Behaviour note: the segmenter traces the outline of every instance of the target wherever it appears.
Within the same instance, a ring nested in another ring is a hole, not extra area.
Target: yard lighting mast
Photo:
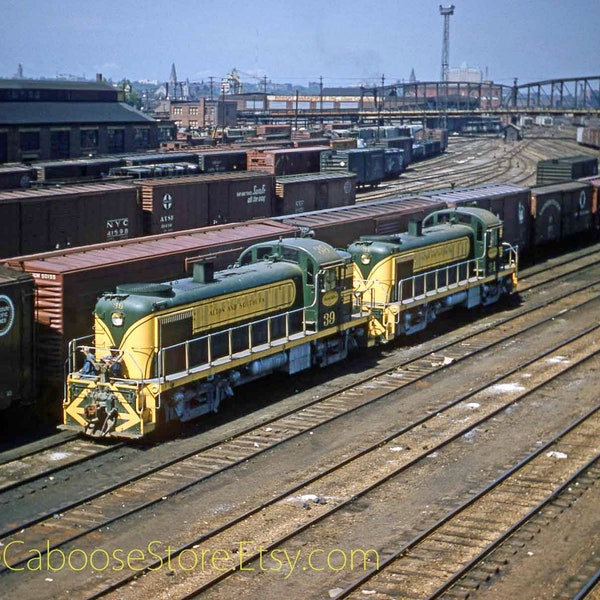
[[[451,5],[447,7],[440,5],[439,8],[440,13],[444,18],[444,27],[442,51],[441,80],[446,81],[448,80],[449,58],[449,26],[450,16],[454,14],[455,5]]]

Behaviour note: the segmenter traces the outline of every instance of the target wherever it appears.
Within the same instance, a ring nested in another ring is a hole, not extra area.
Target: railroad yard
[[[448,313],[427,331],[300,377],[273,376],[242,387],[220,413],[184,426],[160,442],[98,442],[62,432],[5,446],[0,454],[0,501],[2,505],[0,596],[8,598],[220,599],[243,598],[387,599],[396,598],[583,598],[597,582],[600,571],[599,460],[600,452],[600,334],[600,243],[525,266],[519,276],[519,294],[491,308]],[[534,186],[536,164],[547,157],[600,153],[577,145],[572,127],[534,133],[515,143],[491,137],[451,137],[445,154],[411,165],[399,179],[358,195],[357,202],[495,182]]]

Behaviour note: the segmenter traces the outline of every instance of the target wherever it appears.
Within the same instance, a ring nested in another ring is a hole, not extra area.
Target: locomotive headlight
[[[123,326],[124,321],[124,317],[122,312],[113,312],[111,315],[111,320],[112,324],[116,327],[120,327]]]
[[[367,265],[370,264],[371,260],[371,255],[368,253],[364,253],[360,255],[360,260],[363,265]]]

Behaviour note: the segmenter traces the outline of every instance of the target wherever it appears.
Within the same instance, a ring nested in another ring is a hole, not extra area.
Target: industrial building
[[[99,74],[95,82],[79,81],[8,79],[0,81],[0,163],[73,158],[156,149],[160,144],[174,136],[172,123],[161,123],[125,103],[122,90],[104,81]]]

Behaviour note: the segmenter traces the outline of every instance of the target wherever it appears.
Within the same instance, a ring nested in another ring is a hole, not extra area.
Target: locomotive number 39
[[[336,315],[335,311],[328,311],[323,314],[323,325],[326,327],[332,326],[335,324],[336,320]]]

